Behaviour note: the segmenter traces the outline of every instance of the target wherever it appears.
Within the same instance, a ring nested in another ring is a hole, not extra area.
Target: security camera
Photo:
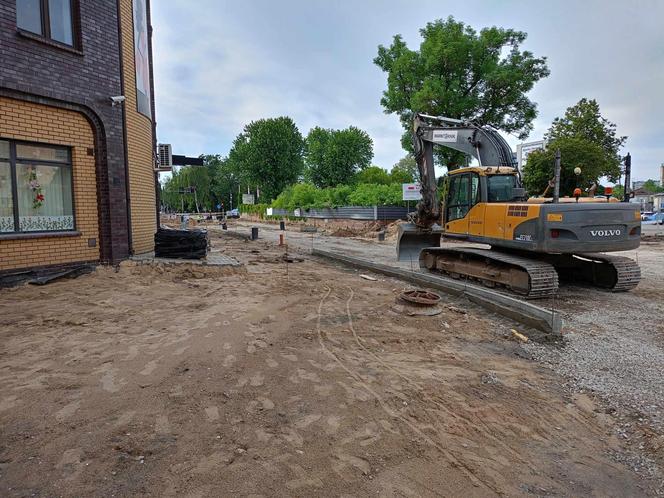
[[[126,99],[125,96],[112,96],[110,97],[112,104],[112,106],[116,106],[121,104],[125,102]]]

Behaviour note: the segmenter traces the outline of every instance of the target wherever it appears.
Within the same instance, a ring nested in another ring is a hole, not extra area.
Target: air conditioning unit
[[[158,144],[159,168],[172,168],[172,149],[171,144]]]

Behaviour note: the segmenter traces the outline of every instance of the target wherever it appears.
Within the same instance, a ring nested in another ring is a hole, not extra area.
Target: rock
[[[501,382],[494,371],[488,371],[488,372],[482,375],[481,380],[482,384],[497,384]]]

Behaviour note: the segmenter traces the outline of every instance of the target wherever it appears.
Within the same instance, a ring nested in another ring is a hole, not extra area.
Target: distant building
[[[639,188],[632,191],[634,195],[630,200],[630,203],[638,204],[641,211],[653,211],[654,195],[643,188]]]
[[[660,169],[660,185],[663,186],[664,186],[664,163],[662,163]]]
[[[657,212],[664,212],[664,193],[653,194],[653,206],[652,211]]]

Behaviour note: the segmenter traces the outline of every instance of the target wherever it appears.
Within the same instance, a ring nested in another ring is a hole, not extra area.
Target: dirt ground
[[[213,248],[245,263],[239,270],[183,266],[173,267],[127,264],[41,287],[28,286],[0,291],[0,495],[5,496],[372,496],[640,496],[654,493],[647,482],[617,458],[628,448],[616,434],[617,420],[589,394],[572,395],[561,386],[559,375],[529,358],[520,345],[505,338],[513,324],[446,296],[437,316],[406,316],[394,303],[405,284],[391,279],[364,280],[359,273],[302,255],[286,266],[282,249],[265,241],[248,242],[214,233]]]

